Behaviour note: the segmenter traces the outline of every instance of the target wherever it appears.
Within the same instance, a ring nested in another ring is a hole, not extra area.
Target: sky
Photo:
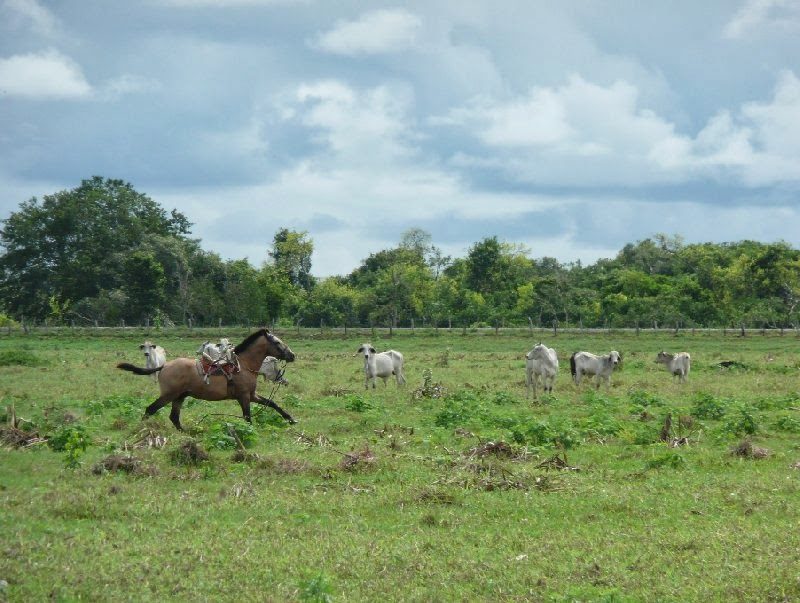
[[[348,274],[372,253],[397,246],[405,231],[421,227],[445,254],[464,258],[472,245],[489,236],[525,248],[530,256],[588,263],[615,255],[625,245],[660,233],[683,236],[685,242],[784,241],[800,247],[800,0],[541,1],[531,0],[424,0],[417,2],[295,0],[0,0],[0,220],[26,200],[73,188],[94,175],[123,180],[168,209],[185,213],[205,250],[262,265],[278,228],[306,231],[313,242],[312,273],[319,277]]]

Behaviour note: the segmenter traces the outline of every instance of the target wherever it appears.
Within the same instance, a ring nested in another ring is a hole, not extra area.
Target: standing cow
[[[678,377],[679,383],[686,383],[690,369],[691,358],[689,353],[685,352],[680,352],[673,355],[662,350],[657,355],[655,362],[663,364],[673,377]]]
[[[609,388],[611,383],[610,378],[613,371],[621,362],[621,355],[616,351],[611,351],[608,355],[602,356],[598,356],[588,352],[581,351],[573,354],[570,359],[571,371],[576,385],[580,385],[581,379],[584,374],[595,376],[596,388],[599,389],[601,381],[605,381]]]
[[[373,389],[376,387],[376,377],[382,378],[385,386],[389,377],[395,374],[397,385],[404,385],[406,382],[403,372],[403,355],[399,352],[393,350],[377,353],[374,347],[369,343],[364,343],[358,349],[354,356],[363,353],[364,357],[365,386],[368,390],[371,381]]]
[[[166,351],[160,346],[156,345],[149,341],[146,341],[138,347],[142,350],[145,357],[146,364],[146,368],[150,369],[162,367],[166,362]],[[159,378],[159,372],[154,372],[152,375],[153,380],[157,382]]]
[[[555,350],[540,343],[526,354],[526,384],[528,396],[530,396],[532,391],[534,398],[538,398],[537,388],[540,380],[542,384],[543,390],[547,393],[552,393],[554,381],[558,371],[559,365],[557,355]]]

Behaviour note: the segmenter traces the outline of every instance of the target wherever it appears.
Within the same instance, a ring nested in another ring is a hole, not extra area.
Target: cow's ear
[[[376,354],[377,353],[375,348],[371,346],[370,345],[369,351],[374,354]]]
[[[144,348],[144,344],[140,344],[139,347],[140,350],[143,350]]]

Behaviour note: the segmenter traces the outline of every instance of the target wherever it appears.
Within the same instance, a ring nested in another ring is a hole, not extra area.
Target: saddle
[[[203,379],[206,384],[210,383],[209,377],[212,375],[224,375],[230,383],[234,374],[239,373],[241,369],[238,358],[234,352],[233,347],[226,338],[221,338],[219,343],[213,344],[209,341],[205,342],[197,351],[199,358],[196,362],[196,366],[198,373]]]

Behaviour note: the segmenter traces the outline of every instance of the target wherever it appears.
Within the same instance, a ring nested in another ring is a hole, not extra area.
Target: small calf
[[[540,343],[526,354],[526,383],[528,395],[532,392],[535,399],[539,396],[537,391],[540,378],[545,392],[552,393],[553,385],[558,371],[559,365],[557,355],[555,350]]]
[[[389,350],[385,352],[377,353],[374,347],[369,343],[363,343],[354,355],[355,356],[360,353],[364,353],[365,388],[368,389],[371,381],[373,389],[376,387],[376,377],[382,378],[385,386],[389,377],[395,374],[397,385],[404,385],[406,382],[403,372],[403,355],[399,352],[393,350]]]
[[[142,350],[146,361],[146,368],[150,369],[162,367],[166,362],[166,351],[160,346],[156,345],[149,341],[146,341],[138,347]],[[155,372],[151,375],[154,381],[158,381],[159,372]]]
[[[678,377],[679,383],[686,383],[690,369],[691,358],[689,353],[685,352],[680,352],[676,354],[667,353],[662,350],[657,355],[655,362],[664,364],[667,369],[674,377]]]

